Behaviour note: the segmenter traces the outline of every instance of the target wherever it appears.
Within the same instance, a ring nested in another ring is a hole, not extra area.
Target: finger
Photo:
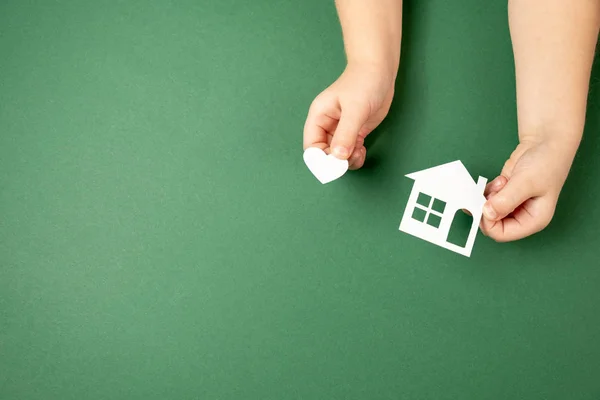
[[[484,196],[487,198],[488,195],[493,192],[497,192],[501,190],[506,184],[508,180],[507,179],[507,178],[501,175],[497,177],[492,181],[486,185],[486,187],[484,191]]]
[[[362,130],[358,136],[352,155],[349,160],[349,169],[355,170],[361,168],[364,164],[366,157],[366,149],[364,145],[364,136]]]
[[[338,121],[326,115],[318,115],[316,116],[307,118],[304,129],[303,146],[304,149],[311,147],[318,147],[322,148],[321,144],[326,143],[328,148],[333,133],[337,127]]]
[[[522,215],[516,216],[518,213],[515,209],[515,213],[510,216],[498,221],[490,220],[483,216],[480,227],[483,233],[487,236],[498,242],[506,242],[519,239],[534,233],[532,219]]]
[[[303,142],[303,148],[314,147],[323,148],[322,143],[328,143],[327,135],[334,132],[338,124],[340,113],[339,107],[337,101],[323,97],[318,97],[311,105],[304,127]]]
[[[486,197],[485,195],[487,201],[488,200],[490,199],[498,193],[496,192],[490,192]]]
[[[516,175],[512,177],[500,191],[486,202],[483,208],[483,215],[489,220],[494,221],[498,221],[504,218],[529,199],[538,195],[534,181],[526,175]]]
[[[487,236],[498,242],[506,242],[518,239],[525,236],[518,233],[523,231],[523,228],[514,218],[510,217],[499,221],[492,221],[482,217],[481,228],[482,232]]]
[[[336,130],[331,144],[332,152],[337,158],[344,159],[348,159],[352,154],[354,149],[362,127],[367,122],[369,115],[369,111],[368,107],[353,105],[348,105],[343,107],[339,123]]]
[[[490,222],[494,222],[489,220],[484,216],[486,215],[482,215],[481,220],[479,225],[482,232],[485,236],[489,236],[488,230],[490,227]],[[488,200],[497,194],[497,192],[490,192],[486,197],[487,201]]]
[[[352,154],[348,160],[349,168],[350,169],[357,169],[353,166],[360,160],[361,154],[361,148],[355,147],[355,148]]]
[[[540,231],[543,228],[539,226],[534,219],[525,212],[515,211],[511,217],[508,217],[498,221],[491,221],[483,217],[481,227],[483,232],[487,236],[498,242],[507,242],[521,239]]]
[[[362,148],[357,149],[356,148],[353,154],[349,160],[349,169],[354,170],[361,168],[364,164],[366,156],[366,148],[364,147],[360,147]]]
[[[521,239],[543,230],[547,226],[551,220],[554,212],[554,203],[547,198],[535,198],[527,201],[512,212],[511,216],[498,221],[493,221],[486,218],[482,218],[481,229],[484,234],[499,242],[506,242]]]

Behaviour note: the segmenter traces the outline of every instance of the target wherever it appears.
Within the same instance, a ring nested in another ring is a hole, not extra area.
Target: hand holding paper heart
[[[394,91],[394,81],[393,76],[371,65],[365,64],[350,64],[337,81],[319,95],[311,105],[304,129],[304,149],[315,147],[321,149],[327,154],[334,154],[338,159],[348,160],[349,169],[358,169],[364,164],[366,153],[364,142],[365,137],[380,124],[389,111]]]

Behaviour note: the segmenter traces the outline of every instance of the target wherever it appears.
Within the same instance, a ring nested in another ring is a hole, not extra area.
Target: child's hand
[[[483,232],[497,241],[510,241],[520,239],[544,229],[552,219],[558,198],[570,168],[584,129],[588,88],[600,26],[600,4],[595,1],[532,0],[528,1],[509,1],[509,22],[515,61],[518,126],[520,143],[505,165],[500,176],[490,183],[486,189],[487,202],[484,207],[481,228]]]
[[[341,76],[329,87],[316,97],[310,108],[304,129],[304,138],[303,143],[304,149],[311,147],[317,147],[322,149],[327,153],[333,153],[338,159],[348,159],[350,169],[358,169],[364,164],[366,153],[364,142],[365,137],[379,125],[388,113],[394,93],[394,76],[384,73],[384,69],[368,64],[349,64]]]
[[[553,141],[545,141],[533,142],[522,141],[505,164],[500,176],[495,179],[487,185],[485,195],[488,200],[484,206],[481,227],[483,233],[499,242],[513,241],[531,235],[544,229],[550,222],[553,216],[558,198],[567,176],[573,160],[577,144],[561,143]]]

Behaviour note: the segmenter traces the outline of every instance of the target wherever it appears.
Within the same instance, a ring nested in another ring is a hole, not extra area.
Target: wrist
[[[548,160],[552,163],[545,166],[554,171],[554,176],[561,176],[559,190],[564,182],[570,169],[578,149],[582,135],[570,134],[548,131],[539,132],[519,135],[520,139],[520,146],[524,149],[537,149],[542,150],[549,155]]]
[[[373,77],[377,77],[389,85],[394,86],[398,71],[398,63],[388,57],[389,58],[363,57],[348,57],[346,69],[349,70],[362,71],[367,73]]]
[[[541,144],[547,145],[553,148],[559,149],[566,153],[576,153],[582,138],[582,130],[566,130],[547,127],[542,129],[532,129],[519,133],[519,141],[522,145],[533,146]]]
[[[344,48],[347,58],[348,64],[368,64],[376,67],[379,72],[395,80],[399,66],[400,58],[402,31],[402,1],[396,0],[359,1],[347,0],[336,0],[337,7],[344,40]]]

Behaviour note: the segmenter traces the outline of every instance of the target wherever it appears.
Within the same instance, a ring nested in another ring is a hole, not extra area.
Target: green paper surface
[[[413,181],[403,175],[460,158],[472,174],[494,179],[517,142],[513,64],[505,2],[406,0],[402,63],[390,116],[369,139],[366,167],[323,186],[309,173],[302,160],[302,130],[309,102],[338,76],[346,63],[333,1],[201,0],[165,1],[5,0],[0,3],[0,400],[128,399],[478,399],[598,399],[600,395],[600,263],[599,259],[600,185],[600,70],[594,70],[585,136],[549,229],[528,239],[501,245],[479,234],[470,259],[398,231]]]

